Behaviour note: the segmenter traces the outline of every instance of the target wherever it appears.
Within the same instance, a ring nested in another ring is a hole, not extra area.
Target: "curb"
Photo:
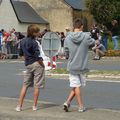
[[[107,109],[101,108],[87,108],[87,110],[83,113],[81,113],[77,112],[78,107],[73,105],[68,113],[64,112],[61,105],[58,105],[44,102],[44,103],[39,102],[39,107],[38,111],[32,111],[31,106],[33,101],[25,100],[25,106],[23,107],[23,111],[19,112],[21,113],[15,111],[14,108],[18,100],[17,99],[5,98],[1,98],[0,96],[0,105],[1,103],[0,109],[0,120],[96,120],[97,117],[97,120],[102,120],[104,116],[104,119],[107,120],[119,120],[120,118],[120,110]]]
[[[101,79],[120,79],[120,75],[116,76],[118,75],[114,75],[102,74],[104,75],[100,74],[95,75],[91,74],[92,75],[86,75],[86,79],[90,79],[94,78]],[[63,77],[69,77],[69,74],[58,74],[46,73],[46,76],[49,76],[58,77],[56,76],[60,77],[58,76]]]

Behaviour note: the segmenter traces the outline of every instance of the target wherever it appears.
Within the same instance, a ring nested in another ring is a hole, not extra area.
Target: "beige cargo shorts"
[[[24,71],[24,80],[23,85],[27,86],[28,87],[34,87],[32,86],[39,88],[43,88],[45,85],[45,70],[38,62],[34,62],[34,63],[27,66],[26,67],[27,69],[25,73]]]

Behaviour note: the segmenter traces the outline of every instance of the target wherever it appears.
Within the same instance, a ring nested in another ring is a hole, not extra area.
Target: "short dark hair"
[[[79,18],[78,18],[74,20],[73,26],[74,30],[76,28],[81,28],[82,24],[83,26],[83,21]]]
[[[35,38],[36,37],[35,33],[38,33],[40,30],[39,26],[36,24],[31,24],[33,25],[29,25],[27,31],[27,37]]]

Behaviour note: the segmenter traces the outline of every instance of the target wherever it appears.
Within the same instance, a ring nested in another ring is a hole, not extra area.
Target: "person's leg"
[[[96,49],[96,56],[99,56],[99,49]]]
[[[105,55],[105,53],[103,51],[99,50],[98,51],[100,57]]]
[[[95,49],[95,56],[93,60],[99,60],[100,58],[99,53],[99,49]]]
[[[65,112],[68,112],[69,111],[70,103],[74,97],[75,95],[75,93],[74,88],[73,88],[70,93],[67,99],[67,100],[64,104],[63,103]]]
[[[108,36],[106,35],[104,39],[104,46],[106,49],[107,51],[108,47]]]
[[[40,87],[43,86],[44,86],[44,81],[45,83],[44,79],[45,81],[45,74],[44,67],[40,64],[37,62],[35,62],[34,65],[34,97],[33,110],[37,110],[37,106],[39,95]]]
[[[21,107],[22,107],[24,99],[25,96],[27,91],[27,87],[23,85],[23,86],[20,93],[19,101],[18,105]]]
[[[34,102],[33,106],[37,107],[37,105],[39,94],[39,88],[35,87],[34,90]]]
[[[75,89],[73,88],[70,93],[68,97],[66,102],[68,103],[66,104],[70,104],[70,103],[73,99],[75,95]]]
[[[84,104],[83,106],[82,95],[80,88],[81,87],[76,87],[75,90],[75,94],[78,104],[80,108],[83,108]]]
[[[100,42],[101,44],[105,46],[105,37],[103,36],[101,41]]]
[[[115,36],[113,37],[112,37],[114,45],[114,50],[118,50],[118,38],[119,37]]]
[[[16,111],[21,111],[21,109],[23,105],[24,100],[26,93],[29,86],[32,86],[32,83],[33,83],[33,74],[31,73],[31,65],[27,66],[27,69],[24,75],[24,82],[23,83],[22,89],[21,88],[20,97],[19,97],[19,102],[18,102],[18,105],[17,104]],[[29,68],[28,68],[29,67]]]
[[[106,51],[108,46],[107,45],[108,38],[106,34],[102,39],[102,43],[103,45],[106,49]]]

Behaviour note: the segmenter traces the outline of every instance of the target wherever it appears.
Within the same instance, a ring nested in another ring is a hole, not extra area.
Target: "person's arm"
[[[43,67],[45,67],[43,61],[43,59],[40,55],[40,50],[37,42],[35,41],[33,45],[33,48],[35,52],[34,51],[34,56],[35,56],[39,64]]]
[[[90,48],[88,49],[93,49],[91,48],[96,47],[95,42],[96,41],[92,38],[91,37],[90,35],[86,34],[86,45]]]
[[[69,59],[69,50],[67,42],[67,38],[65,38],[64,46],[64,50],[65,58],[68,59]]]
[[[96,46],[96,49],[100,49],[102,45],[100,44]]]

